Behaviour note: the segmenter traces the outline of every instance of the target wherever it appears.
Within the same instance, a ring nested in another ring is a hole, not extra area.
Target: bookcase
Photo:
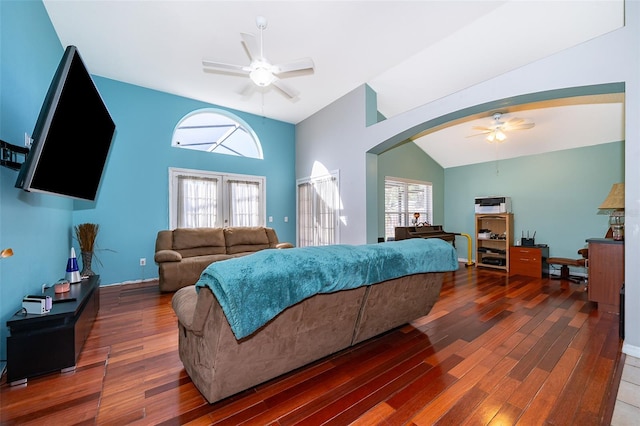
[[[509,249],[513,244],[513,213],[501,213],[499,214],[475,214],[476,240],[476,266],[509,271]]]

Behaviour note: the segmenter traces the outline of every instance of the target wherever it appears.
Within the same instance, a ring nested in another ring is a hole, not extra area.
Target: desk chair
[[[584,282],[587,278],[580,276],[570,275],[569,266],[587,268],[588,258],[588,248],[584,248],[577,251],[582,257],[578,259],[563,258],[557,257],[551,257],[546,260],[549,265],[561,265],[560,274],[561,275],[557,277],[553,276],[551,278],[568,280],[573,282],[580,283]]]

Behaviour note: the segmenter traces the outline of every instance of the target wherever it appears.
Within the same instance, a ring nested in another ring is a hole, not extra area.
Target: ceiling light
[[[250,78],[257,86],[264,87],[268,86],[275,81],[275,77],[271,71],[271,65],[265,62],[257,62],[253,67],[254,69],[249,73]]]
[[[502,130],[498,127],[498,128],[493,129],[488,135],[486,139],[488,142],[492,143],[497,141],[498,143],[503,142],[506,138],[506,136]]]
[[[503,113],[497,112],[492,115],[493,123],[487,126],[473,126],[473,130],[480,132],[469,136],[486,135],[486,139],[490,144],[495,142],[500,143],[506,140],[506,133],[515,130],[529,129],[535,126],[535,124],[531,122],[525,122],[525,120],[520,118],[511,118],[505,121],[502,121],[503,117]]]

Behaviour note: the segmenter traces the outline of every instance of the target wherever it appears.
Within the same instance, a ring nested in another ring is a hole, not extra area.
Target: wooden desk
[[[588,261],[588,296],[589,300],[598,303],[598,309],[604,311],[619,314],[620,307],[619,305],[620,291],[624,282],[624,241],[616,241],[612,239],[602,238],[587,239],[589,252]]]

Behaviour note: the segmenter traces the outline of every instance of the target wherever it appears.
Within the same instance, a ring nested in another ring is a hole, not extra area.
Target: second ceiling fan
[[[267,19],[259,15],[256,19],[256,25],[260,31],[259,44],[254,34],[241,33],[243,43],[251,61],[249,65],[241,65],[231,64],[204,59],[202,63],[206,71],[238,74],[241,75],[248,75],[252,82],[259,87],[265,87],[272,85],[279,89],[285,95],[291,99],[297,98],[299,93],[294,89],[282,82],[281,77],[284,77],[291,73],[304,71],[313,72],[314,68],[314,61],[310,58],[304,58],[280,64],[273,64],[265,57],[263,49],[263,32],[267,26]]]
[[[525,122],[525,120],[520,118],[511,118],[505,121],[502,121],[503,113],[497,112],[492,115],[494,122],[488,126],[475,126],[471,129],[481,132],[468,137],[486,135],[486,140],[491,143],[497,142],[498,143],[503,142],[506,138],[505,132],[516,130],[521,130],[533,128],[535,124],[531,122]]]

